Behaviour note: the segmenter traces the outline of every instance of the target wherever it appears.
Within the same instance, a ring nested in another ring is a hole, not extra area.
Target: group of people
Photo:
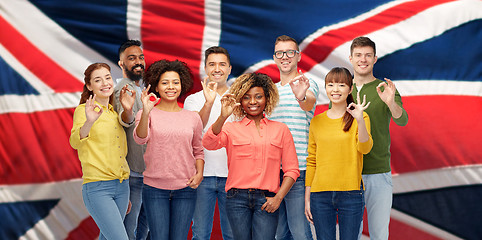
[[[84,204],[100,230],[99,239],[186,239],[191,225],[193,239],[210,239],[216,202],[219,209],[222,235],[224,239],[313,239],[310,223],[314,224],[316,239],[335,239],[337,219],[339,225],[340,239],[360,239],[363,227],[362,216],[366,205],[371,239],[388,239],[388,228],[392,198],[392,188],[390,166],[390,119],[402,126],[408,122],[407,112],[403,109],[401,98],[392,81],[375,79],[372,68],[377,61],[375,43],[365,36],[353,39],[349,59],[353,66],[353,77],[347,68],[335,67],[325,76],[325,89],[330,102],[330,109],[314,117],[319,85],[308,78],[297,67],[302,55],[296,40],[283,34],[275,40],[273,59],[280,71],[280,81],[276,84],[264,73],[247,73],[238,77],[230,87],[227,83],[232,67],[228,51],[218,45],[205,50],[205,77],[202,82],[202,90],[186,97],[183,108],[178,103],[179,98],[188,94],[194,84],[190,68],[181,61],[160,60],[153,63],[144,71],[145,63],[140,41],[131,39],[120,46],[118,63],[124,74],[115,84],[106,63],[94,63],[85,70],[85,83],[79,106],[75,109],[70,141],[72,148],[77,149],[83,172],[82,192]]]

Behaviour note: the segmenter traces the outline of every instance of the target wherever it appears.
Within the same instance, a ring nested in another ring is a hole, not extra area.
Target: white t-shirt
[[[203,176],[208,176],[227,177],[228,173],[227,162],[227,156],[225,148],[223,148],[213,151],[204,149],[204,157],[205,163]],[[205,103],[205,98],[202,90],[198,92],[193,94],[192,94],[185,99],[184,106],[185,110],[196,111],[200,111]],[[203,131],[203,135],[216,120],[220,116],[221,112],[221,96],[217,94],[212,107],[210,114],[209,119]],[[227,119],[230,121],[231,117]]]

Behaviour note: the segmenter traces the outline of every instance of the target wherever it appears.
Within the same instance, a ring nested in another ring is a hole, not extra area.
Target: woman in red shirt
[[[269,115],[277,104],[279,97],[276,86],[267,75],[256,73],[242,74],[230,88],[230,93],[224,95],[221,100],[222,104],[221,115],[204,136],[202,145],[209,150],[214,150],[225,147],[228,155],[228,175],[226,185],[227,196],[226,205],[226,210],[233,233],[234,239],[274,239],[278,220],[278,208],[281,202],[299,175],[298,161],[292,136],[287,126],[283,123],[269,120],[265,117],[264,113]],[[225,123],[226,119],[232,114],[241,119],[240,121]],[[279,171],[281,164],[283,164],[284,178],[280,188]]]

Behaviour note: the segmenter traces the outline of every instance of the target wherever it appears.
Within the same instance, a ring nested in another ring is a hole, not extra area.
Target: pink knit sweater
[[[182,109],[180,112],[167,112],[154,108],[149,115],[148,134],[147,138],[139,138],[136,133],[136,130],[140,120],[142,110],[137,113],[136,120],[136,128],[134,131],[134,140],[139,144],[148,144],[144,156],[146,167],[144,174],[144,184],[157,188],[168,190],[175,190],[185,188],[189,179],[196,174],[196,169],[195,164],[197,159],[204,159],[203,147],[201,142],[203,125],[199,115],[195,112]]]

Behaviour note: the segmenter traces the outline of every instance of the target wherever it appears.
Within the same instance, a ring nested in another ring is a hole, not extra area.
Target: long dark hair
[[[82,104],[86,102],[88,98],[94,94],[92,91],[88,90],[87,85],[91,85],[91,78],[92,72],[96,70],[101,68],[105,68],[109,70],[109,73],[111,69],[109,65],[105,63],[94,63],[90,65],[89,65],[85,71],[84,74],[84,81],[85,83],[83,87],[83,91],[81,95],[80,103],[78,104]],[[113,97],[114,93],[110,96],[109,103],[113,105]]]
[[[325,78],[325,88],[327,83],[345,83],[351,89],[353,85],[353,78],[349,70],[343,67],[335,67],[329,71]],[[344,126],[343,130],[346,132],[350,129],[354,120],[354,118],[350,113],[346,112],[343,116],[343,120]],[[346,103],[347,101],[347,106],[354,102],[354,100],[352,94],[347,95]]]

